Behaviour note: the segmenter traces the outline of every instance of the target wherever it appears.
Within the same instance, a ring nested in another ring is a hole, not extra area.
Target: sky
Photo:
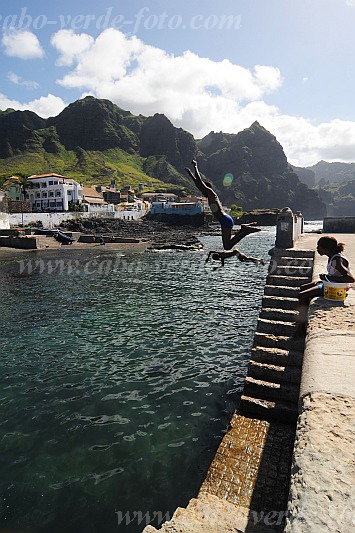
[[[321,160],[355,162],[355,0],[170,0],[94,0],[62,0],[58,2],[39,0],[31,2],[2,0],[0,8],[0,109],[29,109],[44,118],[57,115],[70,103],[88,95],[108,99],[132,113],[150,116],[156,113],[164,113],[176,127],[182,127],[199,139],[211,131],[237,133],[257,121],[274,135],[281,144],[290,163],[299,166],[310,166]]]

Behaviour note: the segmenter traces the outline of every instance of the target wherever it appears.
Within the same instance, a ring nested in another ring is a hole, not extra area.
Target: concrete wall
[[[0,246],[21,249],[36,249],[40,248],[39,243],[39,239],[35,237],[28,238],[14,237],[0,237]]]
[[[346,217],[325,217],[323,224],[323,233],[355,233],[355,217],[348,216]]]
[[[95,218],[97,217],[114,219],[133,220],[139,219],[145,215],[148,212],[144,210],[139,211],[133,210],[135,211],[116,211],[112,213],[101,213],[93,212],[89,213],[85,212],[43,213],[18,213],[9,215],[9,223],[13,226],[17,226],[22,225],[22,219],[24,225],[31,223],[41,222],[45,228],[51,229],[57,227],[64,221],[77,218]]]
[[[0,192],[0,229],[8,229],[10,228],[10,224],[9,217],[7,210],[7,201],[4,194]]]
[[[355,284],[353,284],[344,302],[332,302],[321,297],[313,299],[309,308],[299,404],[299,416],[294,450],[291,483],[286,527],[283,533],[327,533],[355,531],[354,494],[355,466],[354,462],[355,450],[355,324]],[[346,253],[352,269],[355,262],[354,234],[338,234],[336,239],[346,244]],[[319,273],[326,271],[326,257],[316,255],[314,265],[313,280],[319,279]],[[300,246],[314,249],[319,236],[305,235],[300,240]]]

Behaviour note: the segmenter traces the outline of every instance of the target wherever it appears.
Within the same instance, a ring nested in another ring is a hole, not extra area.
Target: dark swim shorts
[[[234,224],[234,222],[233,218],[229,215],[228,214],[224,214],[220,217],[219,221],[222,228],[233,228]]]

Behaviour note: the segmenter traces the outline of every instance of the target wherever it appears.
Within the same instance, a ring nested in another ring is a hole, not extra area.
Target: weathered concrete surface
[[[186,509],[178,508],[170,521],[165,523],[159,531],[163,533],[226,533],[230,532],[267,533],[281,533],[283,529],[289,484],[290,467],[294,438],[294,428],[288,425],[245,417],[234,413],[230,423],[230,428],[224,437],[211,465],[197,498],[190,500]],[[147,526],[143,533],[154,533],[158,530],[151,526]]]
[[[334,395],[355,397],[355,389],[354,385],[355,381],[355,326],[353,321],[352,326],[352,330],[337,329],[331,330],[318,330],[313,328],[308,335],[304,357],[300,395],[301,402],[306,395],[311,393],[324,391]]]
[[[355,531],[355,468],[354,464],[355,448],[355,375],[354,371],[355,353],[355,291],[353,287],[349,292],[345,303],[331,302],[321,298],[316,299],[310,304],[300,398],[300,416],[297,426],[287,518],[285,533],[331,533],[335,532],[344,533]],[[336,234],[337,240],[346,244],[345,254],[349,258],[352,273],[355,269],[355,240],[352,234]],[[295,246],[314,248],[320,236],[304,235]],[[325,272],[326,258],[316,255],[313,279],[317,278],[319,272]]]
[[[280,527],[276,524],[282,519],[273,513],[269,513],[265,515],[254,514],[250,514],[249,509],[235,505],[210,494],[202,494],[198,498],[190,500],[188,507],[186,509],[180,508],[177,509],[171,521],[165,523],[159,531],[162,533],[238,533],[247,532],[264,533],[280,533]],[[153,526],[148,526],[144,529],[144,533],[156,533],[157,531]]]
[[[332,532],[347,533],[355,530],[355,497],[354,493],[355,475],[354,453],[355,431],[355,399],[342,397],[324,393],[313,393],[304,399],[303,410],[298,423],[293,463],[293,470],[289,502],[287,523],[285,529],[285,533],[318,533]]]

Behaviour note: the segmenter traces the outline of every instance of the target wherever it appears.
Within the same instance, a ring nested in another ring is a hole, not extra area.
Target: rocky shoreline
[[[199,227],[186,225],[182,226],[173,226],[163,222],[144,219],[128,221],[117,219],[113,220],[100,218],[93,218],[91,219],[77,219],[71,220],[61,225],[60,229],[66,232],[79,232],[85,235],[93,235],[99,237],[118,237],[121,239],[137,239],[145,241],[149,241],[151,247],[156,249],[177,248],[192,248],[201,246],[198,236],[205,234],[212,234],[220,229],[218,225],[210,225],[206,223]]]

